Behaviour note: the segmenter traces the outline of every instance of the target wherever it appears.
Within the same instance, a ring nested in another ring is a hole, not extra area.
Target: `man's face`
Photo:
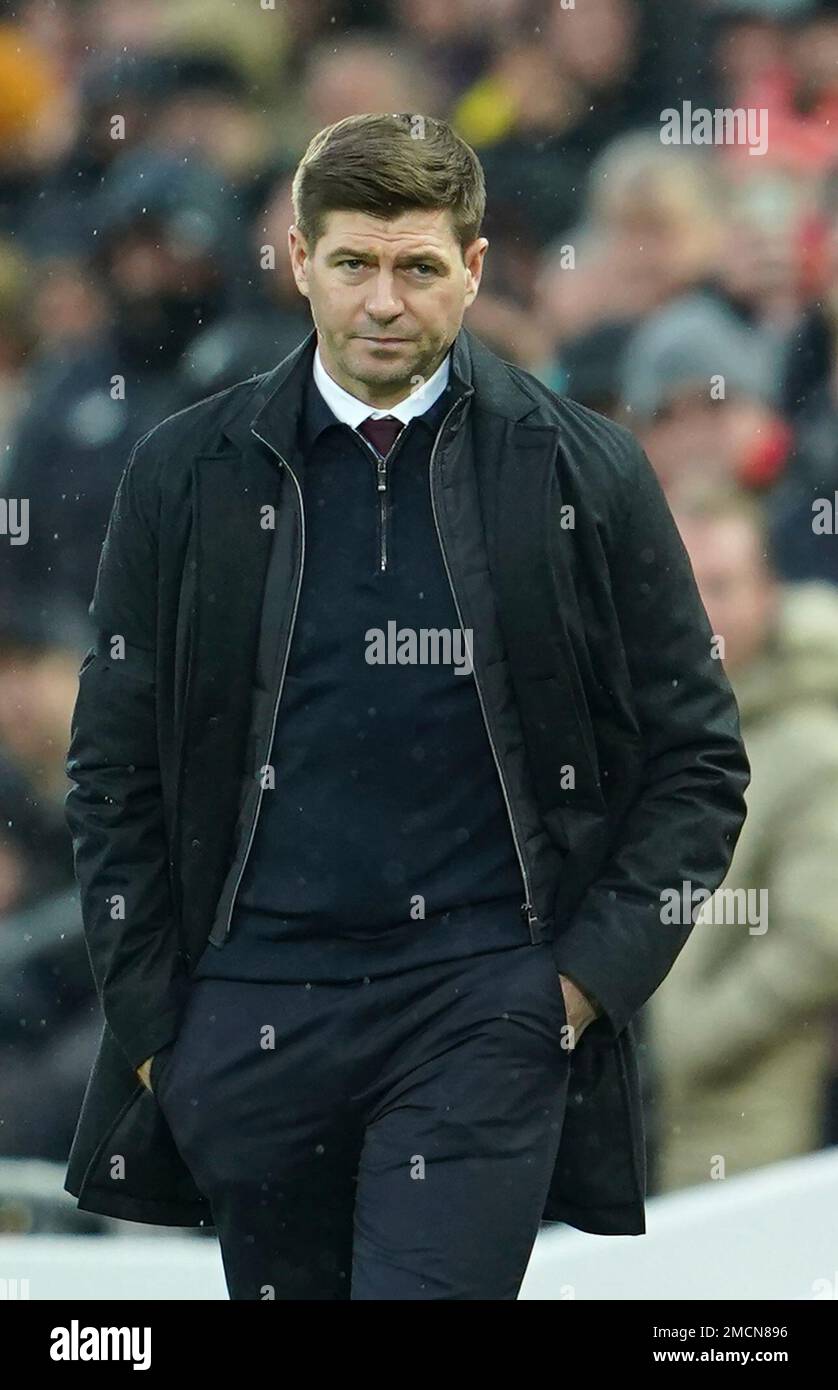
[[[778,587],[769,570],[754,527],[744,518],[731,516],[712,521],[679,515],[677,504],[673,512],[692,565],[700,595],[715,635],[723,637],[725,643],[723,659],[726,668],[731,672],[747,665],[760,654],[775,620],[779,594]]]
[[[360,212],[334,211],[326,216],[324,231],[311,252],[296,226],[289,228],[289,250],[297,288],[309,299],[324,367],[340,385],[374,407],[384,409],[402,400],[437,369],[459,330],[465,309],[476,297],[488,240],[478,237],[461,253],[447,210],[412,210],[388,221]]]
[[[167,229],[155,224],[126,230],[109,249],[107,257],[107,274],[121,350],[134,363],[163,367],[174,362],[197,332],[215,319],[222,311],[224,296],[223,278],[219,260],[208,252],[176,237]]]
[[[179,241],[156,223],[156,230],[145,228],[128,229],[115,242],[109,257],[109,277],[115,291],[125,303],[140,304],[178,296],[198,298],[205,289],[218,280],[218,270],[213,258],[208,253],[198,252],[191,245]]]

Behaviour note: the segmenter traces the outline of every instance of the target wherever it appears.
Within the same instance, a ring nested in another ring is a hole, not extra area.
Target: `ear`
[[[465,306],[470,305],[476,297],[481,280],[485,253],[489,244],[488,239],[483,236],[474,240],[464,251],[463,256],[466,272],[466,283]]]
[[[292,270],[297,287],[303,297],[309,298],[308,271],[308,248],[306,240],[296,225],[292,224],[288,231],[288,247]]]

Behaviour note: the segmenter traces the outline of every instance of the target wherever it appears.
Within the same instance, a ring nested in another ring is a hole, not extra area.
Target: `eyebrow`
[[[409,253],[398,258],[397,264],[401,265],[421,263],[429,263],[441,269],[445,269],[445,264],[435,252],[430,251]],[[339,247],[327,256],[327,262],[333,262],[339,258],[348,257],[369,263],[375,260],[375,256],[371,253],[355,250],[349,247]]]

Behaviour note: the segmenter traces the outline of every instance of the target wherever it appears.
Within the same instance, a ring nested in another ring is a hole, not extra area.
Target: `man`
[[[732,311],[706,291],[699,291],[668,303],[641,322],[627,341],[621,367],[623,419],[629,420],[655,469],[670,506],[679,489],[698,476],[737,480],[744,488],[765,489],[776,480],[785,465],[790,439],[788,427],[772,403],[771,356],[759,334],[739,321]]]
[[[754,498],[714,485],[681,495],[673,508],[737,700],[752,773],[746,824],[721,889],[703,906],[679,964],[649,1003],[649,1038],[660,1088],[657,1115],[660,1124],[659,1187],[669,1190],[734,1175],[815,1150],[824,1143],[826,1102],[831,1069],[831,1024],[838,1000],[838,860],[834,848],[838,817],[838,594],[826,583],[779,586],[768,557],[766,520]]]
[[[514,1299],[542,1217],[604,1234],[643,1233],[645,1168],[632,1016],[666,975],[688,932],[660,925],[660,893],[673,876],[716,886],[741,828],[748,775],[731,688],[711,654],[711,634],[682,545],[648,461],[627,431],[557,396],[524,371],[500,361],[461,325],[485,259],[483,174],[474,152],[441,121],[370,114],[342,120],[313,139],[295,174],[289,248],[297,285],[310,302],[316,330],[278,367],[172,416],[137,442],[119,488],[90,610],[100,637],[83,661],[68,762],[68,812],[105,1027],[66,1178],[82,1207],[151,1223],[215,1226],[232,1298]]]
[[[97,231],[91,265],[98,282],[107,287],[109,322],[64,360],[42,371],[30,405],[18,427],[4,486],[9,496],[30,498],[33,523],[30,543],[0,555],[0,584],[9,585],[12,598],[37,592],[46,609],[59,603],[85,614],[116,489],[130,443],[153,424],[191,401],[185,370],[178,365],[193,337],[221,313],[230,294],[225,270],[234,257],[228,247],[234,236],[233,197],[219,188],[215,171],[193,159],[186,167],[179,157],[135,150],[116,160],[94,202]]]

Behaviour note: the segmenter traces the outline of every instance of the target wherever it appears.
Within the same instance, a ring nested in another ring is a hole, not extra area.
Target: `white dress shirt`
[[[371,416],[375,418],[393,417],[407,424],[409,420],[427,411],[444,391],[449,381],[450,367],[450,349],[440,365],[428,380],[411,392],[401,401],[387,409],[374,408],[340,386],[326,370],[322,362],[318,345],[314,354],[313,365],[314,381],[330,409],[338,419],[356,429],[365,420]]]

